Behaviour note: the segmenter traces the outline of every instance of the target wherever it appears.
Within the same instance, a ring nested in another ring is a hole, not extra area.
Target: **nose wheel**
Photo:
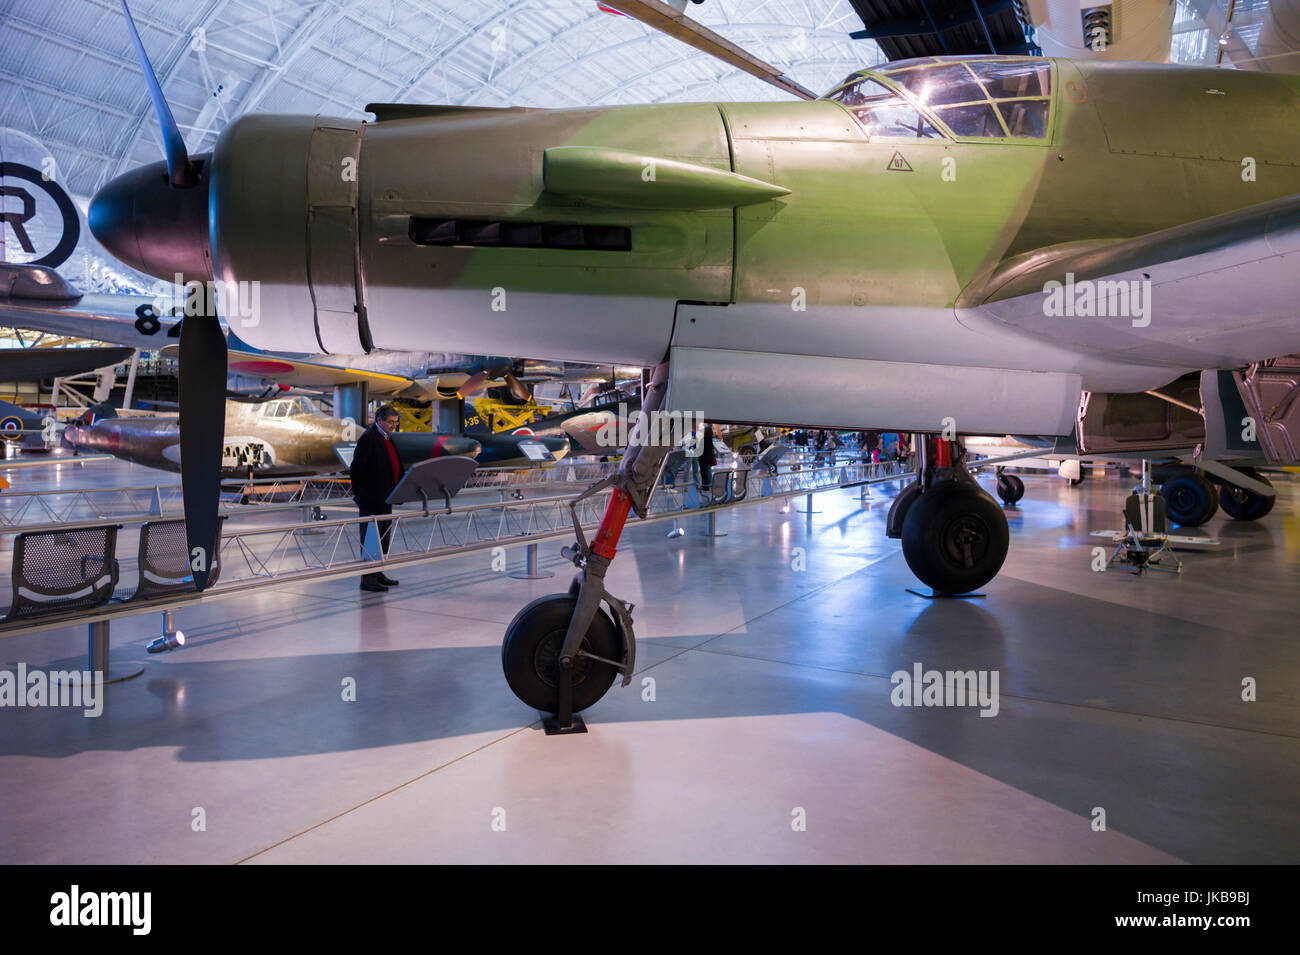
[[[635,639],[632,623],[633,605],[610,594],[604,582],[629,514],[646,517],[650,496],[672,444],[671,440],[660,444],[630,442],[617,473],[596,482],[569,503],[576,543],[560,552],[579,569],[568,593],[539,598],[522,609],[508,627],[502,649],[503,672],[512,691],[529,706],[555,715],[543,721],[548,736],[587,731],[575,714],[599,701],[620,673],[627,687],[635,670]],[[667,394],[668,366],[663,361],[643,383],[642,414],[653,414],[663,406]],[[611,489],[595,539],[587,541],[576,505],[607,488]]]
[[[560,713],[561,651],[578,599],[574,594],[556,594],[539,598],[526,605],[516,616],[507,629],[502,648],[502,666],[507,683],[518,698],[532,708],[549,713]],[[603,609],[598,609],[570,664],[571,713],[576,713],[598,702],[612,685],[620,670],[618,660],[623,651],[614,623]]]

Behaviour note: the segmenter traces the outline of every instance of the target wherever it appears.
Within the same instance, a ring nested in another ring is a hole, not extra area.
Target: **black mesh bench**
[[[121,525],[114,525],[21,533],[15,538],[12,568],[12,602],[3,622],[37,617],[61,611],[95,608],[109,602],[118,581],[119,569],[115,554],[116,537]]]
[[[138,584],[134,593],[123,599],[140,600],[169,595],[195,589],[186,536],[184,518],[146,522],[141,528],[138,552]],[[226,516],[219,517],[212,568],[209,577],[209,586],[219,580],[220,568],[219,558],[222,529]]]
[[[36,619],[69,611],[91,610],[109,603],[119,580],[119,566],[115,556],[117,534],[122,525],[107,525],[24,532],[15,538],[11,573],[12,603],[2,622]],[[128,679],[144,671],[140,663],[110,668],[108,657],[109,634],[107,621],[94,621],[88,626],[88,670],[101,672],[105,683]]]

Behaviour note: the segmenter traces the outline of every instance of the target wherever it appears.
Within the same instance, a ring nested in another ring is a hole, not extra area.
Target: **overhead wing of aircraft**
[[[21,381],[36,381],[49,378],[66,377],[116,365],[128,360],[135,351],[129,347],[50,348],[0,349],[0,381],[10,382]]]
[[[611,8],[631,17],[791,94],[803,100],[815,100],[817,95],[792,80],[776,67],[757,58],[686,15],[684,1],[673,6],[658,0],[603,0],[601,6]]]
[[[71,286],[53,267],[28,264],[0,263],[0,324],[67,337],[107,342],[153,352],[179,340],[182,316],[158,312],[154,297],[120,294],[83,294]]]

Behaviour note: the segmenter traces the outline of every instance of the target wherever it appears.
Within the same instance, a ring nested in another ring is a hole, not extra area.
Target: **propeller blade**
[[[469,396],[481,389],[490,376],[490,372],[485,369],[467,378],[463,384],[457,388],[456,392],[459,397],[464,398]]]
[[[504,379],[511,395],[517,400],[521,402],[527,402],[531,397],[531,393],[528,387],[518,379],[510,372],[504,373]]]
[[[197,176],[189,157],[179,128],[172,114],[143,45],[126,0],[120,1],[149,92],[164,144],[168,173],[171,184],[176,187],[187,188],[197,184]]]
[[[206,589],[215,558],[225,417],[227,370],[227,345],[218,319],[213,292],[205,285],[192,294],[203,297],[201,314],[191,316],[183,323],[179,351],[179,420],[182,482],[187,544],[197,591]]]

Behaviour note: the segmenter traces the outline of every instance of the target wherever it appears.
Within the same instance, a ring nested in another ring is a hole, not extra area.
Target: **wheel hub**
[[[534,668],[539,679],[551,688],[558,688],[559,680],[559,656],[566,634],[566,629],[555,629],[539,642],[534,653]],[[576,687],[582,684],[590,672],[594,662],[590,657],[579,655],[574,658],[571,675],[571,686]],[[588,641],[584,638],[580,646],[580,650],[589,650]]]
[[[976,565],[984,557],[989,545],[991,535],[987,524],[975,514],[967,514],[959,517],[948,524],[942,536],[944,551],[950,560],[963,567],[970,568]]]
[[[1189,490],[1184,488],[1177,488],[1172,496],[1172,504],[1179,510],[1184,510],[1192,508],[1195,502],[1193,493]]]

